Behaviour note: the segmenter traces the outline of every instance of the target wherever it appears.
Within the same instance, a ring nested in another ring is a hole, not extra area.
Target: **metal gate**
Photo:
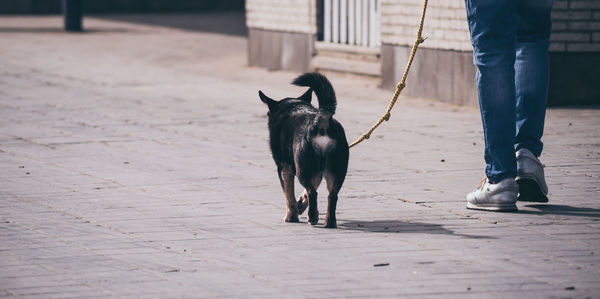
[[[371,48],[379,48],[381,44],[380,35],[380,19],[379,0],[323,0],[323,42],[326,43],[346,45]]]

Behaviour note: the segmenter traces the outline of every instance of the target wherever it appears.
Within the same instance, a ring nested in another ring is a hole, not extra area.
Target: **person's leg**
[[[517,174],[516,181],[519,186],[519,194],[518,201],[547,202],[548,187],[545,181],[543,166],[537,157],[541,154],[543,146],[541,139],[543,132],[549,81],[549,56],[548,49],[551,26],[551,11],[554,0],[522,0],[517,2],[517,9],[519,17],[517,35],[517,46],[515,66],[516,108],[516,135],[515,146],[517,161]]]
[[[514,148],[515,140],[515,113],[516,107],[514,70],[516,42],[517,18],[515,0],[465,0],[468,20],[474,52],[474,64],[478,67],[476,80],[485,141],[486,178],[476,190],[467,195],[467,208],[495,211],[517,210],[516,202],[519,189],[514,179],[517,173],[516,161]]]
[[[479,102],[484,132],[485,146],[486,175],[493,184],[507,178],[514,178],[516,174],[516,163],[514,146],[515,142],[515,109],[516,105],[515,88],[515,56],[517,21],[515,1],[511,0],[465,0],[468,20],[474,52],[474,63],[478,69],[476,78]]]
[[[517,37],[516,60],[514,66],[515,70],[516,104],[516,134],[515,151],[524,148],[529,149],[537,158],[541,154],[543,145],[541,139],[543,132],[549,81],[549,55],[548,51],[551,22],[550,14],[554,0],[519,0],[517,4],[517,10],[519,15]]]

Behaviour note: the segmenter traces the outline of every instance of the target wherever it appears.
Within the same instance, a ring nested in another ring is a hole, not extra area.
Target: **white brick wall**
[[[551,39],[550,50],[554,52],[581,52],[600,51],[600,0],[557,0],[554,5],[552,15],[553,25]],[[429,0],[423,35],[430,38],[421,47],[428,48],[471,51],[472,47],[470,43],[464,0]],[[422,0],[381,0],[382,24],[382,43],[410,46],[414,42],[422,6]]]
[[[317,32],[316,23],[316,0],[246,0],[246,5],[247,27],[252,28],[279,31],[315,34]]]
[[[466,11],[464,5],[464,0],[434,0],[429,1],[425,21],[423,36],[428,38],[426,42],[420,47],[427,48],[455,50],[463,50],[468,51],[472,50],[466,17]],[[400,45],[412,45],[415,41],[419,20],[421,14],[423,1],[421,0],[381,0],[381,10],[382,20],[381,31],[382,43]]]
[[[556,0],[552,14],[553,23],[550,50],[554,52],[581,52],[600,51],[600,0]],[[248,27],[268,30],[316,34],[316,20],[317,0],[246,0],[247,20]],[[426,48],[465,51],[472,51],[466,16],[464,0],[430,0],[428,7],[423,35],[429,39],[421,47]],[[380,0],[381,10],[381,43],[412,46],[415,38],[422,6],[422,0]]]

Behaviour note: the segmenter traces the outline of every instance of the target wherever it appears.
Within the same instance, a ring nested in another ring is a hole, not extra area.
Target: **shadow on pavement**
[[[158,14],[154,13],[146,14],[133,14],[95,15],[92,17],[114,21],[134,23],[154,26],[158,26],[174,28],[192,31],[197,31],[247,37],[247,31],[245,15],[245,11],[235,11],[233,12],[218,12],[196,13],[166,13]]]
[[[600,218],[600,209],[580,207],[576,207],[565,205],[539,204],[533,204],[527,205],[525,207],[537,209],[538,211],[520,210],[519,213],[526,213],[540,215],[547,215],[545,214],[568,216],[576,216],[585,217]]]
[[[445,228],[439,224],[412,222],[408,222],[396,220],[386,220],[364,221],[355,221],[351,220],[343,221],[338,220],[338,229],[370,232],[379,233],[418,233],[437,234],[452,235],[466,238],[477,239],[495,239],[495,237],[475,235],[460,234]]]

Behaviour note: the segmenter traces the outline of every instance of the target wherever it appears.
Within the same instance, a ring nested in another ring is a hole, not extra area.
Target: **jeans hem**
[[[516,176],[516,174],[500,174],[498,175],[486,175],[489,181],[494,183],[498,183],[503,180],[509,178],[510,178],[514,179]]]

